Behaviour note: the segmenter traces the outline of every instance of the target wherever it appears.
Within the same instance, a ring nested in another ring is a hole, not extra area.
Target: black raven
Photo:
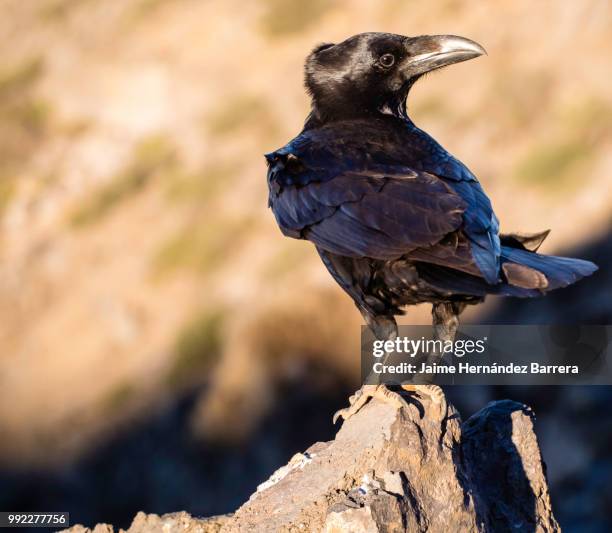
[[[350,295],[377,339],[391,339],[398,333],[394,315],[401,315],[403,306],[431,301],[434,326],[441,336],[453,339],[458,323],[458,317],[467,304],[481,303],[487,294],[530,298],[570,284],[596,271],[596,265],[583,260],[541,255],[535,252],[549,232],[528,235],[500,234],[498,220],[480,183],[468,168],[410,120],[406,108],[406,98],[415,81],[428,72],[485,54],[485,50],[473,40],[449,35],[408,37],[386,33],[362,33],[337,44],[323,44],[312,50],[305,63],[305,85],[312,99],[312,108],[301,133],[284,147],[266,155],[268,166],[269,204],[284,235],[313,242],[325,266],[340,286]],[[395,394],[379,385],[352,397],[350,408],[339,413],[348,417],[373,395],[400,401]],[[430,385],[420,391],[441,398],[441,390]]]

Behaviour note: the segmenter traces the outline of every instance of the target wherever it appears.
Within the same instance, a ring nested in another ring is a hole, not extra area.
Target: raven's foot
[[[335,413],[333,417],[333,424],[341,417],[346,420],[357,413],[371,398],[377,398],[398,408],[410,405],[400,392],[390,390],[385,384],[380,385],[364,385],[349,398],[349,407],[340,410]],[[414,392],[420,397],[426,396],[430,398],[430,404],[433,416],[437,419],[442,420],[447,416],[448,407],[445,395],[443,391],[439,386],[432,384],[402,384],[400,386],[403,391]]]
[[[433,384],[401,384],[402,390],[415,392],[420,397],[427,396],[430,400],[430,409],[433,417],[440,420],[444,420],[448,415],[448,409],[449,409],[445,394],[440,386]]]
[[[341,417],[346,420],[357,413],[371,398],[376,398],[395,406],[398,409],[408,405],[406,399],[398,392],[390,390],[386,385],[364,385],[351,396],[349,398],[349,407],[340,410],[335,413],[333,417],[333,424]]]

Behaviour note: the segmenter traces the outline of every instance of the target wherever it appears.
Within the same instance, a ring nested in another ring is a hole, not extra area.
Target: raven
[[[405,103],[410,89],[421,76],[434,70],[483,55],[487,52],[473,40],[449,35],[408,37],[374,32],[355,35],[338,44],[325,43],[316,47],[305,61],[305,86],[311,97],[311,111],[300,134],[283,147],[266,155],[268,167],[269,205],[284,236],[312,241],[330,274],[355,303],[377,339],[393,339],[398,332],[394,316],[402,314],[402,306],[431,302],[433,321],[438,338],[454,339],[460,314],[468,304],[481,303],[488,294],[531,298],[573,283],[598,269],[592,262],[576,259],[543,255],[535,253],[549,231],[527,235],[500,234],[498,220],[482,187],[470,170],[410,120]],[[348,418],[373,395],[402,405],[402,396],[382,385],[365,386],[350,399],[351,406],[335,414]],[[433,385],[402,385],[403,389],[426,394],[447,410],[441,389]]]

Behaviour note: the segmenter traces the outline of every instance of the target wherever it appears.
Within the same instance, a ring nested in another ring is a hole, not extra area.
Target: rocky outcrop
[[[175,532],[188,533],[220,533],[226,530],[222,529],[229,519],[231,515],[224,515],[201,519],[195,518],[184,512],[180,512],[168,514],[161,516],[154,514],[147,514],[140,512],[136,516],[128,530],[131,533],[148,533],[152,532],[167,533]],[[110,524],[99,524],[92,529],[78,525],[64,531],[74,533],[114,533],[115,529]],[[125,530],[119,529],[119,533]]]
[[[459,414],[454,411],[443,423],[428,414],[429,406],[426,400],[415,401],[401,410],[374,399],[343,425],[333,441],[315,444],[303,453],[296,454],[287,464],[278,470],[233,514],[204,520],[194,519],[183,513],[162,516],[138,514],[128,533],[160,531],[239,532],[323,532],[327,533],[362,532],[503,532],[507,531],[540,532],[560,531],[552,511],[543,463],[534,431],[534,415],[528,407],[511,401],[493,402],[462,424]],[[85,533],[85,528],[72,528],[73,533]]]

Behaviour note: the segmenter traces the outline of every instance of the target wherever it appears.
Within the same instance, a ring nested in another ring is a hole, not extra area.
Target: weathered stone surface
[[[429,405],[426,401],[399,410],[388,404],[373,400],[343,425],[333,441],[315,444],[302,454],[296,454],[287,465],[276,471],[234,514],[205,520],[192,519],[185,512],[161,517],[139,513],[128,531],[134,533],[158,531],[245,532],[277,532],[374,533],[417,532],[439,533],[487,531],[555,532],[560,530],[552,512],[544,468],[533,426],[533,415],[527,407],[512,401],[493,402],[462,424],[458,413],[453,414],[442,424],[434,417],[427,416]],[[86,533],[84,529],[72,528],[73,532]]]
[[[175,532],[190,533],[219,533],[224,530],[223,526],[229,520],[229,515],[225,515],[202,519],[191,517],[187,512],[180,512],[168,514],[161,516],[154,514],[147,514],[140,512],[136,516],[127,531],[127,533],[171,533]],[[93,530],[79,525],[73,527],[64,531],[72,533],[114,533],[114,528],[107,524],[98,524]],[[119,529],[117,533],[126,533],[124,529]]]
[[[558,525],[553,515],[545,474],[545,468],[534,432],[534,414],[529,408],[511,401],[506,400],[492,403],[465,422],[463,429],[462,449],[468,466],[470,481],[474,488],[477,512],[487,531],[505,531],[509,530],[547,532],[559,530]]]

